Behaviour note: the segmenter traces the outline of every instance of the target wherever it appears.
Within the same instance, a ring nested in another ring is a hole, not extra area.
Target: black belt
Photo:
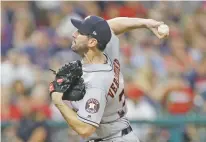
[[[131,126],[130,126],[126,128],[121,131],[121,136],[123,136],[129,134],[132,130]],[[100,138],[98,139],[86,141],[89,142],[98,142],[103,141],[105,140]]]

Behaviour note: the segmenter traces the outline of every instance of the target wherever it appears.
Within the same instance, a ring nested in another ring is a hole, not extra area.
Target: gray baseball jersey
[[[125,117],[127,110],[125,101],[124,90],[124,83],[123,76],[120,71],[119,54],[119,39],[113,33],[112,37],[105,50],[105,55],[107,58],[107,64],[83,64],[83,77],[87,88],[85,96],[82,100],[74,102],[66,102],[69,106],[73,108],[77,113],[79,120],[97,127],[95,134],[88,138],[88,140],[92,139],[109,137],[119,132],[123,129],[129,126],[129,121]]]

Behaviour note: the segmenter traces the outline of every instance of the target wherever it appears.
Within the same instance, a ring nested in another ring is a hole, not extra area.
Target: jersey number
[[[119,96],[119,102],[122,102],[123,101],[123,104],[121,105],[125,106],[125,100],[123,97],[124,95],[124,89],[123,89]],[[124,99],[124,100],[123,100],[123,99]]]
[[[119,96],[119,102],[123,102],[122,105],[123,108],[125,105],[125,98],[123,97],[124,95],[124,89],[123,89]],[[118,111],[118,113],[120,117],[120,118],[124,116],[125,112],[122,110],[120,111]]]

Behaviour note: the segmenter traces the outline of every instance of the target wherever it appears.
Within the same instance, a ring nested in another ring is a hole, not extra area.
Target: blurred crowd
[[[130,120],[153,120],[168,114],[176,116],[183,116],[190,114],[206,115],[206,8],[206,2],[175,2],[159,1],[151,2],[147,1],[141,2],[129,1],[125,2],[93,1],[91,2],[87,1],[83,2],[77,1],[73,2],[59,1],[41,1],[19,2],[5,1],[1,3],[1,122],[14,122],[13,127],[6,128],[3,135],[7,136],[4,141],[11,141],[22,142],[51,141],[51,130],[45,120],[53,120],[59,122],[63,121],[62,116],[52,104],[48,94],[48,83],[54,79],[54,75],[49,70],[50,68],[56,70],[66,63],[81,58],[71,51],[70,47],[72,40],[72,33],[76,30],[72,25],[70,21],[72,17],[82,19],[89,15],[97,15],[109,19],[120,16],[125,17],[130,17],[149,18],[165,22],[170,28],[170,36],[166,39],[160,40],[150,31],[146,29],[139,29],[120,35],[121,69],[125,79],[125,94],[127,98],[128,111],[127,115]],[[148,141],[148,134],[152,135],[154,132],[150,127],[145,125],[144,128],[139,126],[134,128],[137,134],[143,140]],[[198,141],[200,138],[192,125],[187,130],[188,134],[184,138],[190,137],[190,141]],[[79,141],[71,138],[77,134],[71,131],[70,141]],[[167,136],[164,131],[159,135]],[[56,135],[56,139],[61,138]]]

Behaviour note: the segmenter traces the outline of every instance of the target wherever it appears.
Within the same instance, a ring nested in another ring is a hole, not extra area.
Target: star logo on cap
[[[93,34],[96,35],[97,35],[96,31],[93,31]]]

